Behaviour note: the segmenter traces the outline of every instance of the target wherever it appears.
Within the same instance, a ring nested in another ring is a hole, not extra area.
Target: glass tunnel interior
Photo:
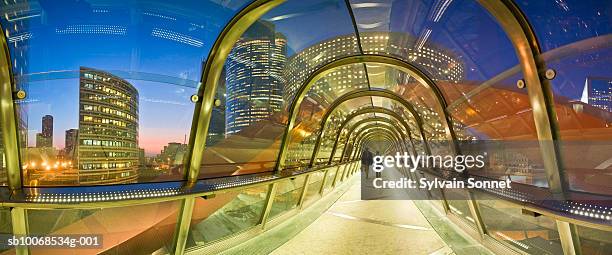
[[[97,234],[105,239],[100,246],[82,250],[88,254],[177,254],[219,251],[220,247],[256,237],[314,206],[360,177],[365,148],[379,155],[465,155],[484,152],[488,158],[484,167],[457,173],[451,169],[427,167],[412,171],[398,166],[397,173],[408,178],[445,179],[512,180],[512,189],[438,189],[418,194],[453,224],[495,253],[538,254],[610,254],[612,241],[612,2],[593,0],[226,0],[121,0],[10,0],[0,2],[0,135],[0,235],[64,235]],[[68,254],[66,249],[0,245],[0,254]]]

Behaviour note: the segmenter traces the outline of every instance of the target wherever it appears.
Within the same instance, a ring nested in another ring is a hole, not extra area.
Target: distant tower
[[[287,58],[287,40],[282,34],[276,32],[274,24],[260,20],[251,26],[236,43],[229,55],[226,72],[226,91],[227,95],[226,108],[226,134],[235,133],[261,120],[271,120],[274,113],[282,111],[284,82],[282,74]]]
[[[42,131],[41,133],[37,133],[36,138],[36,147],[40,148],[47,147],[53,147],[53,117],[50,115],[45,115],[42,119]]]
[[[70,129],[65,131],[65,147],[64,151],[66,159],[72,160],[75,159],[78,140],[78,129]]]

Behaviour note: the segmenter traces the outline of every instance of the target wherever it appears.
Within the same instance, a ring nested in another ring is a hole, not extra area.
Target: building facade
[[[287,41],[283,35],[276,32],[273,23],[259,21],[250,27],[236,43],[228,57],[226,73],[226,134],[236,133],[258,121],[270,120],[275,113],[282,111],[283,100],[282,95],[285,82],[282,75],[286,60],[287,52]]]
[[[139,151],[138,142],[138,111],[139,95],[137,89],[125,80],[105,72],[89,68],[81,67],[80,72],[79,134],[78,139],[79,143],[77,151],[78,156],[79,184],[103,184],[128,183],[136,181],[138,177]]]

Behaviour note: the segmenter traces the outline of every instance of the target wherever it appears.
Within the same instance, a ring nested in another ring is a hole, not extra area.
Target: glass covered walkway
[[[612,248],[612,2],[595,0],[184,0],[169,1],[157,0],[9,0],[0,2],[0,228],[0,254],[212,254],[222,252],[253,253],[361,253],[357,246],[339,250],[314,250],[326,227],[344,237],[348,247],[368,237],[352,232],[362,224],[364,232],[374,231],[368,225],[397,232],[380,253],[433,254],[609,254]],[[359,174],[365,149],[385,155],[462,156],[481,153],[487,157],[481,168],[455,171],[446,167],[393,168],[383,171],[383,178],[410,178],[414,180],[512,180],[512,188],[455,188],[415,189],[400,196],[367,192],[375,173]],[[103,241],[87,248],[40,246],[12,246],[3,242],[10,236],[85,236]],[[431,246],[419,251],[406,247],[427,234]],[[257,248],[239,250],[254,242],[262,245]],[[352,222],[349,228],[337,228],[345,221]]]

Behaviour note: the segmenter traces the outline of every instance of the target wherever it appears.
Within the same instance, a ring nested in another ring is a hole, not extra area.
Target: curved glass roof
[[[269,1],[143,1],[122,2],[89,0],[73,2],[21,1],[2,3],[0,20],[10,56],[10,64],[15,90],[23,90],[27,97],[15,100],[21,168],[25,186],[103,185],[107,184],[183,180],[192,171],[202,178],[281,171],[285,160],[295,166],[307,166],[317,145],[327,156],[336,143],[343,143],[345,135],[338,135],[340,126],[351,112],[368,107],[382,107],[396,112],[409,124],[412,141],[430,145],[433,154],[454,153],[452,142],[480,140],[509,141],[530,141],[542,139],[541,116],[551,116],[546,122],[554,139],[574,142],[612,139],[610,55],[610,3],[603,1],[515,1],[533,30],[533,36],[498,20],[500,13],[492,12],[489,3],[467,0],[365,1],[361,0]],[[581,161],[572,153],[580,146],[569,143],[559,148],[566,181],[575,190],[598,192],[606,187],[588,181],[593,171],[612,154],[596,153]],[[526,159],[525,167],[498,166],[520,176],[526,171],[531,178],[518,178],[527,185],[548,186],[544,167],[548,154],[512,152],[513,156]],[[396,99],[366,94],[339,104],[340,97],[360,90],[385,90],[413,106],[422,124]],[[517,55],[519,38],[526,38],[536,56]],[[516,84],[537,79],[545,90],[542,95]],[[396,121],[383,113],[368,113],[350,120],[345,129],[362,120],[383,116]],[[217,84],[209,84],[202,70],[221,69]],[[231,45],[215,45],[227,36],[237,36]],[[539,77],[528,65],[530,59],[541,69]],[[199,136],[206,140],[202,148],[194,148]],[[589,145],[592,151],[610,151],[597,146]],[[251,18],[246,24],[238,21],[244,16]],[[322,130],[321,122],[326,115],[330,115]],[[200,132],[201,123],[207,123],[206,130]],[[0,184],[6,184],[6,180],[0,174]],[[407,67],[419,72],[405,73]],[[499,172],[484,174],[498,177]],[[214,105],[207,114],[207,104]]]

